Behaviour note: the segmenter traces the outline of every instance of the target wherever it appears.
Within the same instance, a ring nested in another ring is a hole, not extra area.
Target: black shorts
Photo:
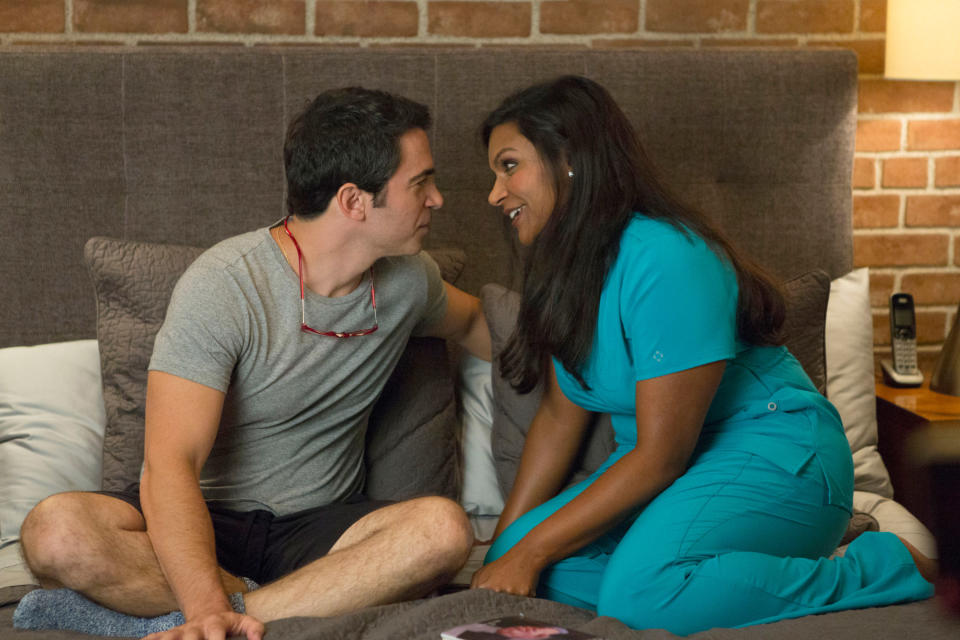
[[[273,581],[327,554],[335,543],[351,525],[377,509],[387,506],[392,502],[370,500],[360,494],[355,494],[344,501],[279,517],[265,510],[239,512],[208,505],[214,529],[218,564],[231,574],[249,578],[261,584]],[[139,496],[139,484],[134,484],[121,492],[101,491],[97,493],[122,500],[142,512]]]

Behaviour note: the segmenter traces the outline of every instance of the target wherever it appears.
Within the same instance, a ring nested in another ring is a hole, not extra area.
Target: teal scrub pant
[[[933,586],[921,577],[908,551],[892,533],[864,533],[851,544],[842,557],[829,558],[844,533],[850,515],[847,509],[827,504],[827,487],[819,457],[813,456],[796,475],[788,472],[762,457],[737,451],[708,451],[695,456],[688,471],[639,512],[573,555],[548,567],[541,575],[536,595],[613,616],[633,628],[661,628],[684,635],[715,627],[736,627],[837,610],[885,605],[932,597]],[[519,518],[498,537],[485,557],[488,563],[503,555],[529,531],[576,496],[623,453],[617,452],[593,475]]]

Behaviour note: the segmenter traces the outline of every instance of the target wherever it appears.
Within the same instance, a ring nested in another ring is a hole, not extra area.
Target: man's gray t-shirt
[[[205,251],[187,270],[175,287],[164,323],[157,336],[149,369],[166,372],[226,392],[218,435],[201,474],[200,484],[205,499],[221,507],[242,511],[264,509],[282,515],[335,502],[364,489],[363,453],[367,420],[374,403],[407,344],[407,339],[444,318],[447,298],[437,265],[426,253],[380,259],[373,267],[379,329],[370,335],[342,339],[301,332],[299,282],[266,227],[224,241]],[[332,299],[306,291],[306,324],[320,331],[358,331],[374,326],[369,271],[354,292]]]

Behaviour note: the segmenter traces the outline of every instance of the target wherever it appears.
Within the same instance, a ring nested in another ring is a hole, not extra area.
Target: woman
[[[926,598],[933,594],[906,545],[890,534],[863,534],[840,559],[829,560],[850,517],[853,480],[851,453],[836,410],[816,390],[794,357],[779,344],[785,309],[781,293],[759,268],[742,257],[701,215],[681,204],[659,183],[625,115],[602,87],[583,77],[564,77],[511,95],[486,119],[482,131],[495,181],[489,200],[509,217],[521,244],[529,245],[518,324],[501,357],[501,372],[522,393],[544,378],[545,394],[529,430],[516,481],[495,532],[495,541],[472,586],[557,600],[616,617],[632,627],[665,628],[682,635],[717,626],[739,626],[815,613]],[[591,477],[557,495],[577,451],[591,411],[610,412],[618,447]]]

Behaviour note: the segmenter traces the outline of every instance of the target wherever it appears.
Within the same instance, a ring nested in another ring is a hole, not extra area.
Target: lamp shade
[[[960,0],[887,0],[887,13],[885,67],[885,77],[893,79],[934,80],[960,81]]]

